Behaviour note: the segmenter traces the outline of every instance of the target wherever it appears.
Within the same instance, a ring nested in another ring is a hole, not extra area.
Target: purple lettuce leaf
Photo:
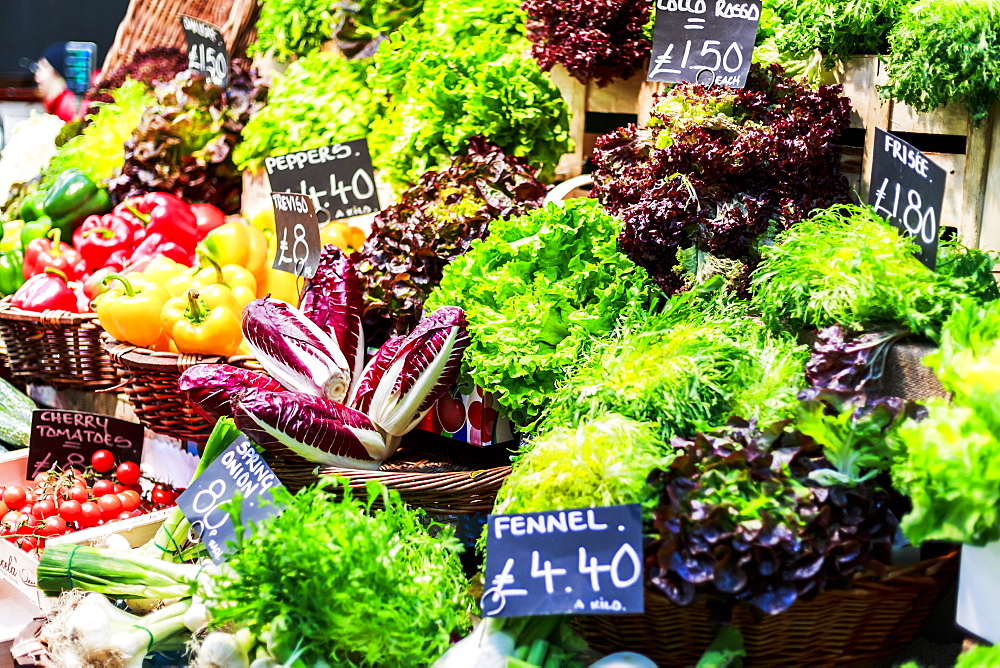
[[[177,388],[180,395],[194,410],[213,423],[221,417],[232,416],[232,400],[235,394],[251,387],[274,392],[284,391],[282,385],[272,378],[264,374],[225,364],[198,364],[185,370],[178,379]]]

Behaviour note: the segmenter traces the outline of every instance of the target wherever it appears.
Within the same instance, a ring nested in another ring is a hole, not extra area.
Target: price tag
[[[894,226],[910,235],[921,249],[917,256],[924,265],[933,270],[936,262],[940,216],[944,195],[946,171],[929,160],[924,154],[908,143],[876,127],[875,145],[868,203]]]
[[[272,267],[299,276],[310,278],[315,274],[319,264],[321,248],[318,221],[310,198],[303,194],[271,192],[275,218],[277,249]]]
[[[92,454],[98,450],[105,449],[113,452],[117,461],[132,461],[139,464],[141,460],[145,431],[142,425],[94,413],[55,409],[38,409],[33,412],[30,431],[27,473],[30,478],[55,466],[84,468],[89,466]]]
[[[266,158],[265,164],[272,190],[276,192],[294,192],[309,196],[320,224],[332,221],[375,212],[381,209],[376,188],[370,154],[366,138],[333,145]]]
[[[229,56],[223,36],[219,28],[198,19],[183,15],[179,15],[188,48],[188,68],[204,73],[210,82],[223,88],[228,86],[230,66]]]
[[[489,516],[485,581],[486,587],[481,602],[483,616],[505,617],[562,614],[636,614],[644,611],[641,529],[641,510],[638,504],[547,512]]]
[[[760,19],[761,0],[750,0],[746,2],[731,2],[727,0],[656,0],[653,45],[647,80],[672,83],[693,82],[707,85],[716,84],[739,88],[745,85]]]
[[[72,41],[66,43],[65,70],[64,78],[70,91],[78,95],[84,94],[90,87],[93,74],[97,48],[95,42],[80,42]]]
[[[282,509],[273,501],[273,490],[282,487],[275,475],[247,439],[241,435],[191,483],[190,487],[177,498],[177,505],[191,524],[192,538],[200,537],[214,563],[222,563],[233,550],[228,544],[236,542],[236,532],[231,516],[220,505],[235,498],[237,492],[241,493],[240,518],[245,533],[249,525],[279,514]]]

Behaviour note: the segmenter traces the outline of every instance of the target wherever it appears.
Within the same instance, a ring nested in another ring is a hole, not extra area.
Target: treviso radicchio
[[[257,360],[272,377],[288,390],[339,401],[346,399],[351,380],[351,374],[347,361],[336,340],[296,308],[285,302],[269,297],[250,302],[243,311],[242,330],[247,343]]]
[[[302,294],[300,308],[304,315],[337,341],[351,374],[352,387],[356,385],[364,367],[365,345],[362,323],[364,305],[360,277],[347,256],[337,246],[327,245],[322,252],[316,273],[306,286]]]
[[[460,370],[462,355],[469,342],[464,311],[457,307],[442,307],[422,319],[416,328],[401,344],[379,380],[372,396],[368,412],[373,422],[389,436],[399,437],[413,429],[435,403],[456,382]]]
[[[288,392],[271,392],[255,388],[249,388],[235,396],[234,419],[237,427],[256,443],[275,455],[294,461],[313,462],[332,466],[375,470],[387,456],[385,441],[367,416],[344,405],[325,398]]]
[[[234,394],[251,387],[274,392],[284,391],[282,385],[268,375],[225,364],[198,364],[187,369],[182,373],[178,381],[178,393],[198,413],[213,423],[220,417],[232,416],[232,401]]]

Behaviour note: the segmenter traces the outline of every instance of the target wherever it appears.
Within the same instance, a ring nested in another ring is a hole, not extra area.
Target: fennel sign
[[[302,194],[271,192],[274,211],[277,245],[277,250],[272,268],[291,273],[304,278],[310,278],[315,275],[320,262],[321,246],[318,221],[310,198]]]
[[[275,475],[259,455],[254,447],[244,436],[240,436],[213,462],[205,469],[177,499],[177,505],[191,524],[192,539],[200,538],[213,561],[218,564],[225,561],[226,555],[231,554],[237,541],[236,526],[225,504],[240,496],[238,518],[245,534],[247,525],[279,514],[282,508],[274,503],[273,490],[282,486]]]
[[[760,19],[761,0],[750,0],[746,2],[731,2],[727,0],[656,0],[653,44],[647,79],[651,81],[675,83],[692,82],[708,85],[716,84],[739,88],[745,85]]]
[[[946,171],[932,162],[920,151],[908,143],[876,127],[875,145],[868,203],[894,226],[911,237],[920,248],[917,257],[924,265],[933,270],[936,264],[940,217],[944,196]]]
[[[483,616],[503,617],[566,614],[636,614],[644,611],[641,521],[641,510],[638,504],[519,514],[489,516],[485,580],[486,586],[481,602]]]
[[[28,463],[27,473],[30,478],[55,466],[66,468],[73,467],[82,470],[89,466],[94,452],[103,449],[111,451],[118,462],[126,461],[141,462],[145,431],[142,425],[99,414],[69,410],[49,409],[37,409],[32,414],[29,436]]]
[[[298,193],[307,196],[311,199],[320,224],[328,222],[376,212],[381,209],[378,197],[370,154],[366,138],[265,158],[265,165],[272,191]]]
[[[210,82],[223,88],[228,86],[230,66],[229,56],[221,30],[215,26],[200,20],[184,15],[179,15],[188,50],[188,68],[203,73]]]

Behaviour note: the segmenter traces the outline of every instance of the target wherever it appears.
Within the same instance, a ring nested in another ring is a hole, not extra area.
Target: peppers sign
[[[310,198],[302,194],[283,192],[271,192],[275,218],[277,249],[272,267],[307,279],[315,275],[319,265],[321,249],[319,227],[315,211]]]
[[[649,81],[676,83],[693,82],[706,85],[717,84],[741,89],[746,82],[761,14],[761,0],[734,2],[721,0],[656,0],[652,51],[647,77]]]
[[[920,151],[908,143],[876,127],[875,147],[868,203],[892,225],[910,236],[920,249],[916,256],[924,265],[933,270],[936,264],[940,216],[944,195],[946,171],[932,162]]]
[[[485,580],[487,584],[481,600],[483,616],[504,617],[564,614],[637,614],[644,611],[641,521],[640,504],[545,512],[489,516]]]
[[[278,192],[293,192],[310,196],[320,224],[375,212],[381,209],[375,182],[370,154],[366,138],[265,158],[265,164],[272,190]]]
[[[142,425],[98,414],[68,410],[38,409],[33,412],[29,440],[28,463],[28,476],[31,478],[56,466],[64,468],[73,466],[82,470],[90,465],[91,456],[98,450],[105,449],[113,453],[117,461],[141,462],[145,431]]]
[[[236,526],[230,513],[219,507],[240,494],[239,517],[244,536],[249,525],[279,514],[282,508],[274,502],[274,490],[283,487],[275,475],[247,439],[241,435],[214,461],[205,469],[177,499],[178,506],[191,525],[192,539],[201,539],[214,563],[221,563],[232,553],[237,541]]]
[[[204,73],[210,82],[223,88],[228,86],[230,66],[229,55],[220,29],[215,26],[200,20],[184,15],[179,15],[188,49],[188,68]]]

